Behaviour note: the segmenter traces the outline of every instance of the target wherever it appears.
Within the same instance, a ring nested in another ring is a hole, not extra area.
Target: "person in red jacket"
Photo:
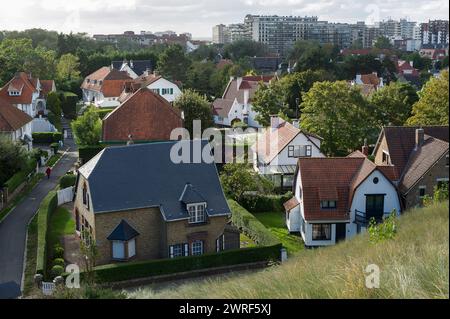
[[[49,180],[50,178],[50,177],[52,169],[49,167],[48,166],[46,170],[46,174],[48,178]]]

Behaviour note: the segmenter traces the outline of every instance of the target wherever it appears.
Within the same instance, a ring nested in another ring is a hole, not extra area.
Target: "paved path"
[[[50,179],[43,178],[25,199],[16,206],[0,224],[0,298],[18,298],[21,294],[21,286],[23,269],[26,233],[28,223],[37,211],[42,200],[51,190],[55,188],[60,177],[66,173],[73,165],[76,161],[78,155],[72,141],[67,139],[64,148],[70,147],[69,151],[58,163],[53,170]]]

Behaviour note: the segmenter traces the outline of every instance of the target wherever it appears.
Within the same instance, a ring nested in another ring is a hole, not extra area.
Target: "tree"
[[[55,115],[60,117],[62,112],[62,105],[61,101],[57,92],[50,92],[47,97],[47,109]]]
[[[182,95],[175,100],[174,105],[180,109],[184,114],[184,121],[185,127],[189,132],[192,138],[193,136],[193,120],[201,120],[202,130],[213,126],[213,121],[212,110],[209,102],[202,96],[198,93],[192,90],[185,90]]]
[[[238,40],[226,45],[223,47],[224,57],[232,60],[236,62],[244,58],[257,56],[261,57],[262,56],[266,56],[271,53],[269,48],[265,44],[258,42],[250,40]]]
[[[444,70],[438,78],[431,78],[425,85],[419,94],[420,100],[413,105],[412,115],[407,122],[408,125],[449,125],[449,72]]]
[[[80,65],[78,57],[72,54],[68,53],[61,56],[57,65],[57,79],[62,82],[65,81],[76,80],[80,80],[80,74],[79,67]]]
[[[189,58],[186,55],[183,48],[179,45],[171,45],[160,55],[159,60],[157,66],[158,71],[165,77],[173,81],[178,81],[185,82],[187,78],[187,70],[189,69],[191,62]]]
[[[254,191],[257,187],[255,180],[257,180],[256,173],[250,168],[248,164],[240,163],[230,163],[224,165],[223,170],[220,176],[221,183],[226,195],[239,202],[242,198],[243,194],[248,191]]]
[[[390,84],[378,90],[371,95],[369,99],[370,103],[374,106],[374,115],[377,120],[379,127],[389,125],[400,126],[404,125],[407,120],[411,115],[412,107],[418,100],[418,96],[416,90],[410,84],[406,83],[391,82]]]
[[[273,84],[267,85],[260,83],[258,88],[253,97],[252,102],[252,108],[257,114],[255,118],[262,126],[270,126],[270,119],[271,115],[282,113],[285,114],[287,110],[287,105],[285,104],[279,82],[273,82]]]
[[[93,106],[89,106],[84,114],[71,123],[72,130],[75,137],[76,143],[80,146],[98,145],[101,138],[102,124],[98,114]]]
[[[392,45],[389,39],[383,36],[379,36],[381,37],[378,37],[373,46],[378,49],[391,49],[392,47]]]
[[[339,53],[338,47],[328,44],[321,45],[317,42],[313,41],[297,41],[294,46],[289,55],[290,60],[296,61],[295,71],[318,70],[330,70],[330,71],[334,69],[334,61],[336,60]]]
[[[349,151],[356,149],[362,144],[365,138],[373,138],[376,134],[378,130],[370,117],[371,111],[367,103],[361,94],[359,89],[348,85],[347,81],[342,81],[332,82],[327,81],[323,82],[316,82],[313,86],[303,97],[304,101],[302,105],[303,111],[301,118],[301,128],[318,135],[324,139],[321,147],[323,152],[330,156],[339,156],[348,154]]]
[[[0,136],[0,189],[4,184],[4,183],[16,173],[26,167],[28,157],[26,152],[24,148],[18,143],[16,143],[7,138]]]
[[[214,96],[215,91],[212,85],[213,83],[211,80],[212,76],[217,70],[215,66],[212,62],[194,62],[189,70],[187,74],[187,79],[186,86],[200,93],[205,94],[209,96]]]

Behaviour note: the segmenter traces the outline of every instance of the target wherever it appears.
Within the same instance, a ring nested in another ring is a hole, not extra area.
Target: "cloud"
[[[198,37],[211,37],[211,30],[213,25],[221,23],[225,24],[242,22],[246,14],[318,16],[322,20],[341,22],[372,21],[376,19],[397,18],[408,18],[413,21],[421,22],[437,18],[448,19],[449,0],[364,0],[360,1],[346,0],[230,0],[223,1],[199,0],[81,0],[70,1],[49,0],[23,0],[14,4],[14,10],[9,10],[10,3],[0,2],[0,25],[2,29],[15,29],[20,30],[37,27],[66,32],[73,31],[77,32],[100,33],[121,33],[126,30],[142,31],[158,31],[170,29],[179,32],[189,32]]]

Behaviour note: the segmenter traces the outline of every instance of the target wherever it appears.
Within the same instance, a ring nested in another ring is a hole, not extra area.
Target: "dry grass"
[[[421,209],[412,210],[401,217],[398,226],[398,232],[394,239],[376,244],[370,244],[367,233],[332,247],[313,250],[304,250],[284,264],[251,275],[239,275],[198,281],[162,290],[154,291],[150,288],[143,288],[129,294],[130,298],[252,298],[423,298],[449,298],[449,212],[448,203]],[[365,267],[371,263],[380,266],[380,289],[369,289],[365,287]]]

